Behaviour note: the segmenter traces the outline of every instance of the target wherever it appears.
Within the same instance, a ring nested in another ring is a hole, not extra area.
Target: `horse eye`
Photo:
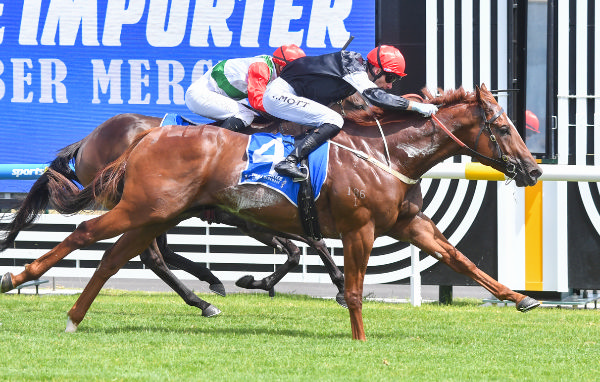
[[[499,133],[503,136],[510,135],[510,126],[506,125],[502,125],[498,127],[498,129]]]

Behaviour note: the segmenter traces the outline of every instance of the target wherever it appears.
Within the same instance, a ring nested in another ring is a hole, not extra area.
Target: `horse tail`
[[[54,203],[56,195],[66,193],[72,195],[78,192],[78,189],[72,181],[77,179],[73,170],[69,167],[69,163],[76,155],[83,141],[79,141],[64,148],[59,151],[56,158],[52,161],[45,172],[35,181],[26,197],[21,202],[17,210],[12,217],[12,221],[6,224],[2,229],[6,232],[0,240],[0,252],[13,245],[18,234],[24,229],[32,225],[39,216],[46,210],[49,203]]]
[[[113,207],[120,201],[123,189],[125,175],[126,165],[131,154],[137,145],[153,129],[150,129],[139,134],[135,137],[131,144],[121,156],[111,163],[98,173],[92,182],[72,198],[66,198],[62,199],[62,195],[57,195],[60,199],[61,213],[68,214],[72,214],[88,208],[97,208],[103,206],[109,209]]]

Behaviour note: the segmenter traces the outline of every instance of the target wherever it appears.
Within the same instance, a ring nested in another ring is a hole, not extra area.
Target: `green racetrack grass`
[[[348,312],[333,301],[294,295],[278,294],[273,300],[265,294],[235,294],[225,297],[201,295],[223,311],[221,315],[208,319],[200,316],[200,310],[187,306],[175,293],[151,293],[104,290],[96,300],[76,333],[64,333],[67,312],[76,300],[76,296],[41,295],[0,295],[0,336],[3,351],[0,357],[0,381],[62,380],[66,381],[111,380],[276,381],[463,381],[483,380],[504,381],[600,381],[600,310],[539,308],[524,315],[512,307],[480,307],[481,300],[459,298],[452,306],[395,304],[364,301],[363,312],[367,342],[352,341]]]

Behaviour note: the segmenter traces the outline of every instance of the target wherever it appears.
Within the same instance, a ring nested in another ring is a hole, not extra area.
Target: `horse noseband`
[[[483,125],[477,138],[476,143],[476,148],[480,136],[484,129],[488,131],[490,141],[492,141],[496,148],[502,161],[492,158],[485,157],[488,159],[504,166],[508,174],[513,174],[509,181],[513,179],[516,175],[516,164],[509,162],[508,155],[504,154],[495,136],[492,131],[491,126],[495,121],[497,119],[504,113],[504,109],[502,107],[488,120],[485,119],[485,112],[486,111],[482,110],[484,119]]]
[[[438,124],[446,134],[447,134],[461,147],[469,151],[473,156],[490,161],[504,167],[507,173],[512,174],[512,176],[506,181],[508,182],[516,177],[516,168],[515,164],[509,162],[508,156],[503,153],[497,140],[491,129],[491,125],[498,117],[504,113],[503,107],[488,120],[486,119],[485,110],[481,109],[483,122],[482,122],[479,133],[477,135],[475,142],[475,150],[468,146],[459,139],[449,130],[444,125],[433,113],[431,116],[432,120]],[[484,130],[488,130],[490,142],[493,142],[497,150],[502,161],[482,154],[477,151],[479,139]]]

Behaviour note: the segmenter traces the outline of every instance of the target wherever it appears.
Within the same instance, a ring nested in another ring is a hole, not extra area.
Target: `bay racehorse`
[[[345,296],[349,309],[353,339],[365,340],[362,316],[363,283],[369,257],[375,238],[384,235],[413,244],[458,272],[472,278],[499,299],[513,301],[519,311],[527,311],[540,305],[536,300],[511,290],[480,270],[447,240],[431,220],[422,213],[422,195],[417,179],[437,163],[456,154],[476,156],[484,163],[513,178],[518,186],[534,186],[542,171],[529,152],[514,126],[485,85],[468,94],[462,89],[449,91],[428,101],[440,105],[437,117],[439,123],[412,113],[394,111],[380,112],[380,124],[390,155],[390,168],[385,167],[385,144],[377,127],[367,113],[355,113],[346,117],[344,129],[332,141],[329,151],[328,174],[317,203],[320,226],[325,237],[342,239],[344,258]],[[238,180],[247,160],[245,150],[249,137],[211,126],[196,128],[167,126],[150,130],[140,135],[120,158],[107,167],[72,202],[75,210],[94,202],[115,207],[101,216],[84,222],[62,242],[13,278],[18,280],[39,277],[51,266],[74,250],[101,240],[123,234],[106,252],[96,271],[68,314],[67,331],[75,331],[105,282],[130,259],[145,248],[159,234],[210,206],[218,206],[244,218],[278,230],[298,234],[302,232],[297,210],[286,198],[261,185],[239,185]],[[447,133],[441,127],[441,123],[451,130]]]
[[[13,245],[19,232],[32,225],[35,220],[50,204],[59,212],[63,213],[62,205],[80,191],[73,181],[88,185],[99,171],[122,154],[131,143],[137,134],[160,125],[161,118],[136,114],[120,114],[109,119],[98,126],[85,138],[60,150],[56,157],[49,166],[49,170],[36,180],[26,197],[12,216],[12,220],[3,227],[6,232],[0,243],[0,253]],[[243,277],[235,283],[242,288],[270,290],[299,262],[301,251],[290,239],[301,241],[311,246],[321,257],[334,283],[338,289],[336,300],[340,305],[346,307],[343,295],[344,282],[342,273],[335,264],[324,242],[289,234],[274,232],[263,227],[217,208],[213,208],[200,215],[204,220],[238,227],[241,231],[263,243],[287,254],[288,258],[274,273],[260,280],[256,280],[250,275]],[[187,304],[203,309],[205,315],[216,311],[210,308],[170,271],[168,265],[181,269],[208,283],[211,291],[224,296],[226,292],[222,283],[212,272],[200,263],[193,262],[171,250],[167,244],[166,233],[161,233],[149,247],[140,254],[141,261],[182,297]],[[0,291],[5,292],[20,285],[6,273],[0,283]],[[296,133],[294,126],[283,124],[281,128]],[[262,125],[260,130],[267,130],[280,124],[271,124],[271,126]],[[249,134],[258,130],[248,129]],[[68,164],[73,161],[73,170]]]

